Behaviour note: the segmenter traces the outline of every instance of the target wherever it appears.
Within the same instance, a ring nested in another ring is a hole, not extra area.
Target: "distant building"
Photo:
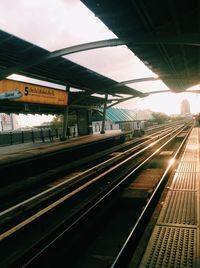
[[[145,122],[146,121],[153,119],[152,112],[149,110],[132,110],[117,108],[113,108],[111,107],[106,110],[105,130],[120,130],[126,131],[144,128]],[[103,111],[104,110],[101,109],[93,111],[92,118],[93,133],[100,132],[102,127],[102,113]]]
[[[16,116],[12,114],[10,114],[0,113],[0,130],[1,132],[6,131],[4,132],[8,131],[12,131],[17,128],[17,123]]]
[[[181,115],[185,115],[190,114],[190,105],[187,99],[184,99],[181,103]]]

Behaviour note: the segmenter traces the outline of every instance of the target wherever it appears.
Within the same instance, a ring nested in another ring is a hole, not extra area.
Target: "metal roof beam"
[[[16,66],[7,69],[0,72],[0,79],[3,79],[12,74],[17,73],[28,68],[51,59],[83,51],[85,51],[99,48],[116,46],[129,44],[130,45],[157,45],[161,44],[172,45],[181,45],[196,46],[200,46],[200,38],[199,34],[195,34],[191,35],[172,36],[158,37],[154,37],[151,35],[140,36],[139,38],[124,40],[116,39],[112,39],[104,40],[93,42],[82,44],[50,52],[45,55]]]
[[[145,82],[150,81],[155,81],[164,79],[173,80],[184,80],[189,81],[195,79],[192,76],[190,77],[189,78],[183,75],[184,76],[176,75],[161,75],[158,77],[149,77],[134,79],[124,81],[117,83],[116,84],[116,85],[111,88],[113,88],[118,87],[124,85],[135,83]]]
[[[130,10],[124,11],[126,10],[122,10],[118,11],[112,11],[112,14],[111,12],[107,13],[98,13],[94,15],[100,19],[107,18],[111,19],[109,18],[113,18],[125,16],[131,16],[132,14]]]
[[[200,36],[198,33],[195,33],[191,34],[187,34],[173,35],[153,36],[152,34],[148,34],[137,36],[138,37],[123,39],[127,41],[126,44],[138,45],[162,45],[160,44],[169,45],[178,45],[195,46],[199,47],[200,45]]]
[[[171,13],[174,21],[176,30],[178,35],[181,35],[180,23],[179,25],[177,18],[178,17],[176,11],[175,13],[176,8],[175,7],[175,3],[171,0],[169,1]],[[182,54],[184,64],[186,71],[187,76],[190,76],[189,70],[188,66],[187,61],[186,53],[183,45],[180,45],[180,49]]]
[[[25,62],[17,66],[12,67],[7,69],[0,72],[0,79],[3,79],[10,75],[14,73],[18,73],[18,72],[38,64],[49,60],[55,58],[67,55],[74,53],[90,50],[99,48],[117,46],[121,45],[125,45],[127,44],[123,41],[118,39],[107,39],[109,40],[104,40],[93,42],[78,45],[62,49],[47,53],[46,55],[38,57],[38,58]]]
[[[13,38],[13,35],[10,35],[6,37],[5,38],[1,36],[1,33],[0,36],[0,44],[4,44],[3,43],[8,41],[9,40]]]
[[[155,91],[144,93],[144,97],[146,97],[153,94],[166,93],[181,93],[179,92],[172,92],[169,90],[157,90],[159,91]],[[184,91],[184,92],[193,93],[197,94],[200,93],[200,90],[187,90],[189,91],[185,90]]]
[[[118,104],[131,99],[137,97],[135,96],[130,96],[132,97],[128,97],[117,101],[116,99],[116,102],[106,107],[108,108],[112,107]]]
[[[144,4],[142,1],[136,2],[132,0],[131,1],[132,5],[133,5],[137,12],[144,26],[148,32],[153,38],[154,39],[157,37],[156,30],[151,18]],[[159,43],[158,45],[158,49],[160,52],[169,69],[172,70],[173,74],[175,71],[175,69],[168,56],[168,54],[165,48],[162,43]]]

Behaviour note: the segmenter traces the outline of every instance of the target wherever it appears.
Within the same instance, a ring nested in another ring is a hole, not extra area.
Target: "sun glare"
[[[115,35],[90,11],[78,0],[68,1],[50,1],[46,0],[42,1],[37,0],[33,1],[21,1],[12,9],[12,0],[6,0],[0,11],[0,20],[2,29],[35,44],[43,47],[51,51],[76,44],[104,39],[115,38]],[[159,77],[148,68],[149,62],[142,63],[126,46],[119,46],[121,47],[103,48],[98,50],[94,50],[73,54],[68,56],[69,59],[92,70],[112,79],[119,82],[146,77]],[[191,93],[190,91],[200,90],[200,85],[188,89],[188,92],[176,94],[174,93],[165,93],[153,94],[143,98],[137,98],[121,103],[118,107],[130,109],[149,109],[156,112],[162,112],[168,114],[180,114],[181,100],[186,99],[189,101],[191,113],[195,114],[200,112],[199,103],[200,99],[198,93]],[[167,86],[161,80],[130,84],[126,85],[144,93],[159,91],[164,91],[168,90]],[[43,20],[44,10],[46,15],[50,20]],[[23,116],[24,124],[28,123],[26,116]],[[23,13],[23,17],[18,15]]]
[[[187,99],[190,105],[190,109],[192,114],[196,114],[200,112],[200,105],[199,107],[200,99],[200,95],[198,94],[185,92],[183,93],[165,93],[153,94],[144,98],[140,98],[134,99],[127,101],[122,104],[118,105],[118,107],[123,108],[124,106],[128,109],[149,109],[155,112],[161,112],[165,113],[169,115],[180,114],[181,110],[181,103],[183,99]]]
[[[163,112],[169,114],[180,114],[181,104],[181,103],[183,99],[187,99],[190,105],[190,107],[191,113],[195,114],[199,112],[200,112],[200,108],[199,104],[200,98],[198,94],[193,93],[189,93],[183,92],[185,93],[163,93],[155,95],[152,95],[141,101],[141,106],[150,108],[151,110]]]

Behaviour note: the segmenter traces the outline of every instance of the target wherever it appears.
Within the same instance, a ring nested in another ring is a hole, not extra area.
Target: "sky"
[[[7,32],[52,51],[66,47],[88,42],[112,38],[116,37],[93,13],[78,0],[0,0],[0,25],[1,29]],[[77,63],[119,82],[126,80],[151,76],[155,75],[125,46],[117,46],[119,47],[104,48],[68,55],[67,58]],[[180,113],[180,104],[183,99],[187,98],[191,107],[191,112],[195,113],[199,112],[199,94],[183,93],[178,94],[172,93],[162,93],[160,94],[154,94],[145,98],[139,99],[133,99],[120,104],[118,107],[132,109],[150,109],[157,112],[163,112],[169,114],[176,114]],[[143,92],[162,90],[168,89],[165,84],[160,81],[145,82],[129,85]],[[50,121],[53,117],[45,116],[32,116],[20,115],[18,120],[22,126],[38,124],[43,121]]]

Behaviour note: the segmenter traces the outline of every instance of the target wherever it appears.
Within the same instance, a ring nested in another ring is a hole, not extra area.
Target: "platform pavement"
[[[161,268],[168,267],[187,267],[200,268],[200,160],[200,128],[193,128],[188,139],[178,167],[176,168],[170,185],[168,185],[168,191],[164,200],[161,205],[160,213],[151,235],[141,262],[138,268],[149,267]],[[129,268],[134,268],[136,265],[130,265]]]
[[[7,162],[19,160],[26,157],[32,157],[41,154],[54,151],[61,149],[68,148],[78,145],[92,142],[108,138],[114,136],[118,136],[122,134],[125,134],[127,132],[121,132],[121,130],[114,130],[110,131],[106,131],[105,134],[100,134],[100,133],[82,136],[67,139],[66,141],[55,140],[52,142],[46,142],[42,143],[41,141],[37,141],[34,143],[26,143],[10,145],[0,147],[0,165],[5,163]]]

